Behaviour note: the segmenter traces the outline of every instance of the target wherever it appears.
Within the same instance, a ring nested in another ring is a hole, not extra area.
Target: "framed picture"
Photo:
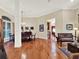
[[[25,27],[25,30],[29,30],[29,27]]]
[[[42,25],[39,25],[39,31],[42,32],[44,31],[44,24],[40,24]]]
[[[66,30],[73,30],[73,24],[66,24]]]
[[[30,27],[31,30],[35,30],[34,29],[33,25],[32,27]]]
[[[23,25],[22,27],[21,25],[21,30],[24,31]]]

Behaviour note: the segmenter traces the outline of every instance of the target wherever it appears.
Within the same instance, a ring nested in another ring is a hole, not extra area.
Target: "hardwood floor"
[[[21,48],[14,48],[13,44],[14,43],[10,42],[4,45],[5,47],[6,52],[8,57],[8,59],[66,59],[64,57],[58,49],[55,41],[46,40],[40,39],[36,39],[35,41],[25,42],[23,42],[23,44]]]

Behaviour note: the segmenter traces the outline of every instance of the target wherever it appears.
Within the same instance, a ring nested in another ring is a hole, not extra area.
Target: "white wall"
[[[56,20],[56,36],[58,32],[59,33],[67,33],[65,32],[69,33],[73,33],[74,35],[74,30],[66,30],[66,24],[73,24],[73,28],[78,27],[78,20],[75,18],[77,18],[76,15],[76,10],[74,9],[62,9],[64,10],[60,10],[55,12],[48,15],[42,16],[41,19],[45,20],[49,20],[53,18],[57,19]],[[42,35],[45,34],[44,32]],[[48,26],[46,25],[45,25],[46,27]],[[46,28],[46,30],[47,30],[47,29]]]
[[[39,38],[47,39],[47,24],[46,19],[41,18],[41,19],[38,20],[37,26],[37,30],[38,34],[37,33],[38,37]],[[40,32],[39,29],[39,25],[42,25],[40,24],[44,24],[44,32]]]
[[[60,10],[55,12],[48,15],[43,16],[36,18],[26,18],[28,17],[24,18],[23,22],[26,22],[26,26],[34,26],[34,31],[32,32],[36,33],[37,37],[38,38],[42,38],[47,39],[47,20],[49,20],[55,18],[56,20],[56,24],[55,22],[56,26],[56,34],[59,33],[67,32],[68,33],[73,33],[74,35],[74,30],[66,30],[66,24],[73,24],[73,28],[78,27],[78,20],[76,16],[78,16],[76,14],[78,13],[78,9],[77,11],[74,9],[62,9],[64,10]],[[39,32],[39,26],[40,24],[44,24],[44,32]]]
[[[60,10],[56,12],[48,15],[43,16],[36,18],[27,18],[27,17],[23,19],[23,22],[27,23],[26,24],[26,26],[34,26],[34,28],[35,28],[33,32],[36,33],[37,38],[40,38],[47,39],[47,20],[49,20],[55,18],[56,20],[56,33],[58,33],[63,31],[63,17],[62,10]],[[39,30],[39,26],[40,24],[44,24],[44,32],[40,32]]]
[[[47,39],[47,20],[49,20],[55,18],[56,21],[55,25],[56,23],[56,36],[57,34],[57,33],[61,33],[66,32],[73,33],[74,35],[74,31],[72,30],[66,30],[66,24],[73,24],[73,28],[76,27],[77,27],[77,23],[78,21],[76,19],[76,12],[77,11],[73,10],[67,9],[69,10],[60,10],[56,12],[52,13],[48,15],[43,16],[36,18],[26,18],[22,21],[25,22],[26,22],[26,26],[34,26],[34,28],[35,28],[33,32],[36,33],[38,39],[39,38]],[[40,24],[44,24],[44,32],[39,32],[39,26]]]
[[[52,13],[48,15],[46,15],[41,17],[40,16],[38,21],[38,25],[40,24],[44,24],[44,32],[40,32],[38,31],[38,36],[39,36],[39,38],[44,38],[44,39],[47,39],[48,36],[46,35],[49,34],[47,33],[47,21],[50,20],[54,18],[56,19],[56,23],[55,24],[56,24],[56,33],[58,33],[63,31],[63,17],[62,17],[62,10],[60,10],[54,13]],[[38,26],[39,27],[39,26]],[[39,29],[38,30],[39,30]]]
[[[37,33],[37,30],[38,26],[37,28],[38,20],[36,18],[32,18],[24,17],[23,18],[22,22],[26,24],[23,25],[24,29],[26,27],[30,27],[28,28],[31,29],[29,28],[33,26],[34,28],[34,30],[31,30],[33,34]],[[23,30],[26,31],[30,31],[25,29]],[[37,38],[37,35],[36,36]]]
[[[56,36],[57,34],[58,33],[59,33],[63,31],[63,19],[62,15],[63,17],[62,10],[60,10],[56,12],[52,15],[55,19],[56,21]]]
[[[78,20],[76,18],[76,10],[74,9],[64,9],[59,11],[54,13],[53,16],[55,17],[56,21],[56,33],[73,33],[74,36],[74,30],[67,30],[66,28],[66,24],[73,24],[73,28],[78,27]]]
[[[36,37],[39,38],[47,39],[47,33],[46,28],[47,30],[46,24],[46,20],[41,18],[42,19],[38,18],[30,18],[26,17],[22,19],[24,20],[21,22],[27,23],[23,26],[25,27],[25,26],[29,27],[33,26],[34,27],[34,31],[33,29],[32,31],[34,35],[36,32]],[[44,32],[40,32],[39,30],[39,26],[40,24],[44,24]],[[26,30],[25,29],[25,31],[26,31]]]
[[[0,9],[0,16],[6,16],[10,18],[13,23],[14,19],[13,15],[12,15],[8,13],[2,9]]]
[[[76,11],[71,9],[66,9],[68,10],[63,10],[63,32],[67,32],[75,34],[74,33],[74,28],[78,27],[77,26],[77,22],[76,24],[77,21],[75,17],[76,17]],[[73,30],[67,30],[66,28],[66,24],[72,24],[73,26]]]
[[[79,8],[77,9],[76,10],[76,17],[77,23],[76,21],[77,25],[79,31],[79,15],[78,17],[79,13]]]

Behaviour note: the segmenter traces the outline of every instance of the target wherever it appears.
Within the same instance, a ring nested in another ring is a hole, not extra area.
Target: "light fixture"
[[[69,0],[72,2],[74,2],[74,0]]]
[[[52,20],[47,20],[47,22],[52,22]]]
[[[26,23],[24,22],[22,22],[21,25],[26,25]]]
[[[78,28],[74,28],[74,30],[78,30]]]

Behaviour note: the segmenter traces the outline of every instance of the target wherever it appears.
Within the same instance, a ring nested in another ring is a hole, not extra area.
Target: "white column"
[[[14,13],[15,19],[15,48],[20,48],[22,46],[21,39],[21,18],[20,5],[20,1],[19,0],[15,0],[15,15]]]

